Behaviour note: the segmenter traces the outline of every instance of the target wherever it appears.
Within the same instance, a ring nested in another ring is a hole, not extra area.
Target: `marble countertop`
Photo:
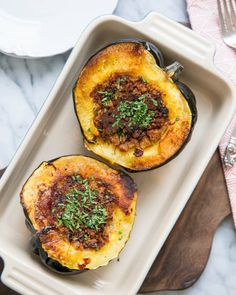
[[[29,60],[10,57],[0,53],[0,87],[1,91],[0,102],[0,169],[7,166],[41,107],[68,57],[70,52],[56,56],[34,60]],[[213,242],[213,246],[208,264],[204,272],[198,281],[190,288],[183,291],[161,292],[155,293],[161,295],[231,295],[236,294],[236,236],[233,224],[232,219],[228,217],[218,229]],[[120,0],[114,13],[118,15],[133,21],[141,19],[151,10],[157,11],[177,21],[188,22],[185,0]]]

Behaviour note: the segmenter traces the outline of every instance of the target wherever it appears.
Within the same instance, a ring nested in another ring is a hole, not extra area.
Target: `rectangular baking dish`
[[[231,83],[225,80],[215,69],[213,65],[214,48],[208,41],[203,39],[190,30],[156,13],[151,13],[143,21],[136,23],[130,22],[115,16],[106,16],[98,18],[87,27],[73,51],[38,116],[0,182],[0,230],[1,234],[0,253],[5,263],[2,280],[5,284],[23,294],[31,295],[42,294],[52,295],[79,294],[87,295],[100,294],[135,294],[139,288],[160,249],[180,214],[221,138],[235,110],[235,91]],[[169,62],[177,60],[184,64],[185,70],[181,79],[190,86],[196,95],[199,115],[197,123],[190,142],[181,154],[168,164],[158,169],[148,172],[137,173],[132,175],[138,186],[139,195],[137,207],[137,216],[130,240],[120,255],[120,259],[110,262],[108,266],[100,268],[94,271],[89,271],[76,276],[64,277],[54,274],[43,267],[35,256],[30,254],[29,245],[29,233],[24,224],[24,217],[22,209],[19,203],[19,193],[23,184],[37,166],[44,160],[49,160],[62,155],[79,153],[88,154],[83,145],[82,136],[74,113],[72,99],[72,88],[81,69],[87,59],[99,49],[112,42],[125,37],[138,37],[146,39],[156,44],[161,50]]]

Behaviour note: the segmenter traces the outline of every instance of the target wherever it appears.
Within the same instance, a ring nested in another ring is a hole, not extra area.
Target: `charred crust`
[[[161,68],[164,68],[165,65],[164,58],[160,50],[152,43],[143,39],[139,38],[123,38],[109,44],[103,47],[96,52],[89,58],[85,64],[84,63],[83,69],[89,65],[96,64],[97,57],[98,58],[100,58],[104,51],[105,50],[112,46],[117,45],[124,43],[128,43],[140,45],[152,54],[155,59],[157,63]],[[77,80],[73,88],[73,92],[74,92],[77,84],[78,80]]]
[[[83,264],[79,264],[78,267],[80,270],[86,270],[86,266],[91,262],[91,259],[89,258],[83,258],[84,262]]]
[[[140,44],[139,43],[135,43],[132,49],[130,50],[132,50],[132,54],[135,56],[141,56],[143,52],[144,47]]]
[[[131,201],[134,197],[134,195],[137,191],[137,187],[135,183],[134,182],[131,177],[124,173],[119,172],[121,173],[119,173],[120,182],[122,186],[124,189],[126,198],[131,199]]]
[[[53,167],[56,171],[57,169],[55,165],[54,166],[54,161],[56,160],[51,160],[47,162],[47,165]]]
[[[114,42],[107,46],[101,49],[102,50],[112,45],[114,45],[122,43],[129,43],[138,44],[142,45],[145,49],[151,53],[155,59],[158,66],[161,66],[159,67],[164,68],[165,65],[164,58],[161,52],[158,48],[157,46],[150,42],[140,38],[124,38]]]

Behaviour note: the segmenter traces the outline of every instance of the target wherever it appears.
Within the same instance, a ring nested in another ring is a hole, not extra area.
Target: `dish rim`
[[[149,14],[142,20],[138,22],[134,22],[128,21],[116,16],[106,16],[100,17],[92,22],[86,29],[76,45],[49,95],[34,122],[12,160],[8,168],[0,181],[0,192],[2,191],[21,157],[24,153],[34,135],[34,134],[47,111],[50,107],[54,99],[57,94],[57,90],[63,82],[67,75],[68,71],[72,68],[80,50],[80,48],[92,31],[99,25],[108,21],[116,21],[124,24],[137,31],[141,34],[144,33],[148,35],[145,31],[145,27],[155,20],[161,20],[175,28],[180,29],[182,33],[190,34],[192,37],[200,43],[203,42],[207,49],[203,55],[205,58],[200,59],[195,63],[201,66],[209,72],[217,76],[226,83],[229,89],[232,94],[231,99],[231,104],[228,106],[229,112],[227,117],[222,124],[219,132],[215,138],[213,144],[205,155],[204,164],[197,170],[195,178],[187,192],[191,192],[194,188],[212,155],[232,116],[236,107],[235,90],[232,83],[223,77],[214,67],[213,62],[214,46],[208,41],[199,36],[195,33],[179,24],[164,17],[159,14],[153,12]],[[141,284],[151,266],[152,263],[158,253],[158,248],[155,255],[149,255],[147,261],[146,266],[141,270],[142,274],[141,278],[133,284],[132,294],[136,292]],[[168,230],[161,240],[163,244],[170,232],[181,211],[173,217],[173,224],[169,226]],[[12,264],[10,255],[8,255],[0,248],[0,253],[5,263]],[[2,276],[3,282],[7,285],[11,285],[7,280],[7,274],[8,268],[5,266]],[[152,36],[149,37],[153,40]]]

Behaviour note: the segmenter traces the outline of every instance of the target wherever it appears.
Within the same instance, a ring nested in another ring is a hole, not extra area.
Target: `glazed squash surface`
[[[21,203],[24,209],[28,224],[34,235],[34,244],[36,244],[36,251],[47,266],[54,265],[55,271],[62,272],[74,272],[86,269],[95,269],[106,264],[117,256],[125,245],[130,235],[134,220],[137,194],[135,184],[129,176],[121,172],[117,171],[94,159],[83,156],[65,156],[49,162],[43,162],[33,173],[24,186],[21,193]]]
[[[158,66],[158,56],[154,56],[144,45],[146,43],[126,41],[111,45],[102,50],[90,59],[81,72],[73,91],[75,108],[85,140],[85,146],[90,150],[109,161],[132,171],[141,171],[160,166],[172,159],[185,145],[188,140],[196,118],[196,104],[192,108],[184,93],[185,88],[181,91],[168,73]]]

